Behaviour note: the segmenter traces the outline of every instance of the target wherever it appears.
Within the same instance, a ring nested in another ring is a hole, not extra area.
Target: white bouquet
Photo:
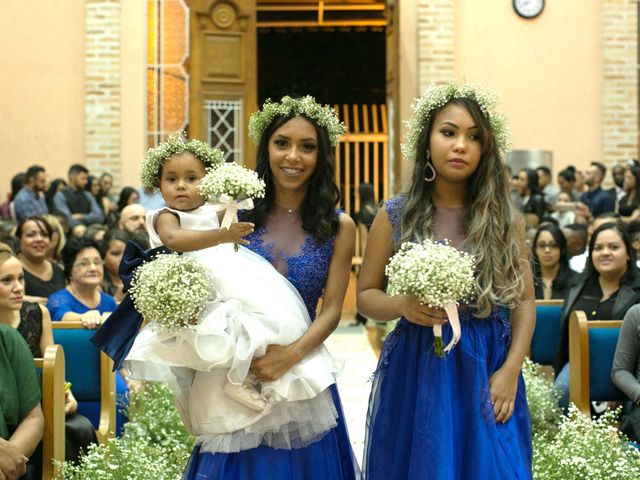
[[[216,293],[209,275],[207,269],[193,258],[171,253],[173,254],[159,254],[151,261],[145,263],[136,269],[134,278],[128,292],[131,297],[135,307],[145,319],[152,321],[153,328],[161,332],[174,332],[179,329],[197,323],[197,318],[207,302],[215,297]]]
[[[225,195],[234,199],[239,200],[249,198],[260,198],[264,197],[265,191],[265,182],[259,178],[256,172],[240,165],[236,163],[224,163],[210,169],[200,182],[199,189],[200,193],[207,198],[208,201],[219,201],[221,197]]]
[[[442,325],[434,325],[434,350],[437,356],[442,357],[454,347],[460,337],[461,331],[457,310],[457,303],[468,301],[474,292],[474,281],[475,261],[474,257],[451,246],[447,240],[440,243],[428,239],[420,243],[405,242],[391,259],[385,270],[388,280],[387,292],[392,296],[408,294],[416,296],[423,303],[433,308],[440,308],[446,310],[453,332],[453,338],[445,349],[442,337]]]
[[[253,199],[265,197],[265,182],[260,179],[255,171],[248,169],[236,163],[223,163],[209,170],[199,184],[199,191],[208,201],[216,203],[218,211],[226,211],[221,224],[221,228],[228,228],[233,223],[238,221],[237,212],[241,209],[248,210],[253,208]],[[238,246],[233,245],[237,252]]]

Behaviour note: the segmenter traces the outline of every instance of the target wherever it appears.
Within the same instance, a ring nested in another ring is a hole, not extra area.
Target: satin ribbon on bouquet
[[[237,200],[228,195],[224,194],[219,197],[219,201],[213,204],[214,212],[225,211],[221,224],[221,228],[229,228],[231,224],[238,221],[237,211],[241,210],[250,210],[254,208],[253,200],[250,197],[243,200]]]
[[[461,337],[461,326],[458,314],[457,305],[454,303],[450,303],[444,306],[444,309],[447,314],[452,330],[452,337],[447,346],[443,348],[442,331],[442,325],[433,325],[434,339],[434,349],[436,356],[442,358],[444,354],[450,352],[460,339]]]

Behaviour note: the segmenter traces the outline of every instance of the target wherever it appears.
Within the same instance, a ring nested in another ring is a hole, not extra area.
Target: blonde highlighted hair
[[[491,124],[474,99],[464,97],[454,99],[435,109],[428,115],[426,124],[418,137],[412,178],[406,194],[406,202],[400,221],[401,229],[399,243],[433,237],[433,226],[436,209],[433,199],[434,184],[424,180],[431,133],[436,114],[448,105],[455,104],[462,106],[469,112],[481,134],[482,155],[477,170],[467,179],[468,191],[467,208],[463,219],[469,251],[477,259],[476,284],[476,317],[487,318],[496,304],[503,304],[510,308],[516,307],[525,287],[525,278],[520,261],[522,244],[520,224],[520,218],[511,205],[504,165]]]

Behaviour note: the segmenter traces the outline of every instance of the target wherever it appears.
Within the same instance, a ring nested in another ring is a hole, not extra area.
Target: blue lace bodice
[[[287,278],[297,289],[305,304],[312,321],[316,316],[316,308],[319,300],[322,295],[327,279],[330,260],[332,255],[334,243],[332,239],[323,243],[318,242],[314,237],[308,236],[305,240],[299,253],[291,256],[284,256],[287,266]],[[255,229],[253,233],[245,237],[250,243],[247,247],[273,264],[275,259],[273,251],[273,244],[265,243],[263,237],[267,231],[265,227]]]

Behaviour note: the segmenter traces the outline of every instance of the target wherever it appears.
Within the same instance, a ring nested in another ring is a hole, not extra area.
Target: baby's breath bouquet
[[[129,293],[136,308],[145,319],[151,320],[155,330],[162,332],[174,332],[180,328],[187,327],[197,322],[197,317],[207,302],[216,295],[207,269],[193,258],[172,253],[173,254],[159,254],[151,261],[145,263],[136,270]]]
[[[454,347],[460,337],[461,332],[456,303],[469,300],[474,291],[474,281],[475,259],[470,254],[460,251],[449,245],[449,241],[437,242],[428,239],[420,243],[404,242],[385,268],[388,282],[387,291],[391,296],[409,294],[418,297],[421,302],[433,308],[441,308],[446,311],[453,331],[453,338],[445,348],[442,338],[442,325],[434,325],[434,350],[436,355],[441,358]]]
[[[255,171],[248,169],[236,163],[224,163],[210,169],[198,186],[200,193],[210,202],[216,203],[218,211],[226,211],[220,227],[227,228],[233,223],[238,221],[237,212],[241,209],[248,210],[253,208],[253,199],[265,197],[265,182],[260,179]],[[234,247],[237,252],[237,243]]]

